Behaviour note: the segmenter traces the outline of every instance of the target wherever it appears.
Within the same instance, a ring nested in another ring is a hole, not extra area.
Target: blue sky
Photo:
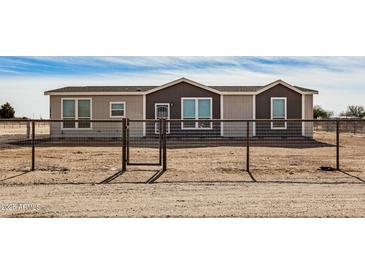
[[[36,76],[53,75],[57,76],[64,75],[99,76],[107,74],[124,73],[136,73],[155,72],[169,70],[173,70],[177,71],[182,69],[201,70],[207,69],[238,68],[250,70],[255,72],[270,73],[275,72],[277,68],[284,67],[290,68],[311,69],[316,68],[331,71],[345,72],[350,69],[365,68],[365,57],[134,57],[131,56],[127,57],[0,57],[0,76],[7,76],[18,75]]]
[[[48,118],[48,98],[42,94],[44,90],[74,85],[159,85],[179,78],[184,77],[209,85],[264,85],[277,79],[281,79],[292,84],[320,90],[320,94],[315,97],[315,103],[336,112],[343,110],[350,104],[360,104],[365,105],[365,57],[133,57],[0,57],[0,104],[8,101],[15,106],[17,116],[41,117]]]

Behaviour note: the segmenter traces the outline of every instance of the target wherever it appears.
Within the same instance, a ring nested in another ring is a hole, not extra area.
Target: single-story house
[[[138,120],[165,118],[170,119],[276,119],[279,122],[259,122],[251,123],[250,136],[301,136],[312,137],[313,133],[312,123],[292,122],[281,122],[280,119],[313,119],[313,95],[319,91],[291,85],[281,80],[276,81],[263,86],[208,86],[183,78],[159,86],[100,86],[66,87],[47,91],[43,94],[50,96],[50,118],[70,120],[71,122],[53,123],[51,127],[51,137],[58,137],[116,137],[120,136],[121,127],[120,123],[94,123],[88,122],[89,119],[118,120],[125,117]],[[202,135],[230,137],[245,136],[247,127],[244,123],[226,122],[194,122],[168,124],[167,133],[171,135],[185,135],[202,133]],[[143,137],[158,133],[159,126],[155,123],[131,122],[130,131],[131,136]],[[72,119],[85,120],[85,122],[73,122]]]

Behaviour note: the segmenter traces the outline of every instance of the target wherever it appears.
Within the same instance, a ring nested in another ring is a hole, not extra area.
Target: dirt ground
[[[203,217],[365,217],[365,135],[341,134],[341,171],[318,171],[319,166],[335,166],[334,133],[316,133],[316,139],[329,144],[329,146],[305,148],[257,147],[250,148],[250,159],[251,174],[245,171],[246,148],[242,147],[212,147],[167,149],[168,164],[166,173],[159,173],[159,167],[147,166],[128,166],[127,172],[112,178],[121,168],[121,147],[37,147],[36,152],[36,171],[29,172],[31,148],[5,145],[0,148],[1,159],[0,166],[0,216],[15,217]],[[158,150],[149,148],[131,148],[131,161],[158,161]]]

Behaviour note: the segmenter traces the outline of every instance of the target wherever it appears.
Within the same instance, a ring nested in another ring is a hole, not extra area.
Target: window
[[[91,127],[91,123],[86,120],[89,120],[90,120],[91,116],[91,107],[90,100],[86,100],[82,99],[84,100],[78,100],[78,115],[77,119],[81,120],[85,120],[87,121],[85,122],[79,122],[77,123],[78,128],[89,128]]]
[[[196,100],[194,99],[183,99],[183,112],[182,119],[187,120],[195,120],[196,118],[196,106],[195,104]],[[192,121],[194,122],[183,122],[182,124],[182,128],[195,128],[196,126],[196,122]]]
[[[271,119],[279,120],[277,121],[272,121],[271,124],[271,129],[287,129],[287,122],[283,121],[279,121],[287,119],[287,98],[285,97],[272,97],[271,100]]]
[[[111,102],[110,105],[110,117],[113,118],[124,118],[125,116],[125,102]]]
[[[75,129],[77,128],[82,129],[91,129],[91,123],[87,120],[91,120],[91,99],[62,99],[62,119],[71,121],[62,123],[62,129]],[[72,120],[86,120],[85,121],[76,122]]]
[[[212,118],[211,113],[211,99],[198,99],[198,119],[210,119]],[[198,125],[199,128],[211,128],[211,122],[199,122]]]
[[[182,119],[187,120],[197,120],[212,119],[212,98],[182,98]],[[182,129],[212,129],[212,122],[206,122],[208,121],[201,122],[194,121],[190,122],[182,122]]]
[[[74,120],[76,119],[75,108],[75,100],[63,100],[63,115],[62,119],[67,120]],[[76,127],[76,123],[74,122],[63,122],[63,128],[74,128]]]

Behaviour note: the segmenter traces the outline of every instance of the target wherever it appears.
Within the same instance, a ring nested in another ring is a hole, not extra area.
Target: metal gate
[[[125,171],[128,165],[131,166],[162,166],[162,170],[165,171],[166,169],[166,142],[167,124],[166,119],[162,118],[153,120],[132,120],[124,117],[122,124],[123,127],[122,132],[122,170]],[[158,149],[158,162],[134,161],[133,156],[131,149],[134,145],[144,143],[149,143],[146,141],[151,139],[158,143],[157,147]],[[135,137],[131,137],[131,123],[140,124],[140,130],[142,130],[141,136]],[[161,129],[161,130],[156,131],[156,128]]]

